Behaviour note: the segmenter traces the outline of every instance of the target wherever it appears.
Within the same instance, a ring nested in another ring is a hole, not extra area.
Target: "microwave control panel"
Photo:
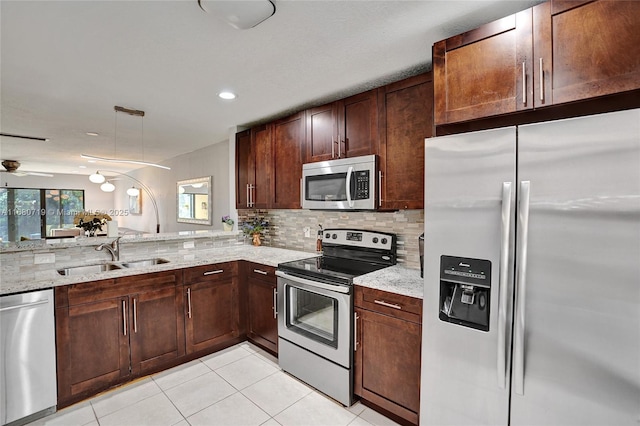
[[[369,184],[370,180],[369,175],[369,171],[367,170],[365,171],[358,171],[354,172],[355,180],[355,190],[352,198],[356,200],[363,199],[369,199],[369,189],[370,185]]]

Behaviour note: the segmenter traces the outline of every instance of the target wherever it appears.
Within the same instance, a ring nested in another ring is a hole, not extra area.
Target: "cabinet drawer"
[[[222,280],[227,280],[237,274],[237,262],[228,262],[224,263],[206,265],[190,268],[184,270],[184,283],[187,284],[203,281]]]
[[[421,323],[422,318],[422,300],[415,298],[385,291],[359,286],[355,286],[355,306],[414,322]]]
[[[245,265],[246,277],[250,279],[257,279],[269,282],[269,283],[276,284],[277,281],[275,273],[276,268],[274,267],[255,263],[247,262]]]

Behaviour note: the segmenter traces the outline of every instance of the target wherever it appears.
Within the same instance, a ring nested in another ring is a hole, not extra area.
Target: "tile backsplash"
[[[319,223],[324,229],[331,228],[350,228],[395,233],[398,238],[398,263],[410,268],[420,269],[419,259],[418,238],[424,229],[424,210],[405,210],[393,212],[356,212],[303,210],[238,210],[239,229],[242,229],[242,223],[257,216],[267,218],[270,227],[264,232],[264,244],[269,246],[311,252],[315,252],[316,244],[316,239]],[[304,237],[304,227],[310,227],[310,237]]]

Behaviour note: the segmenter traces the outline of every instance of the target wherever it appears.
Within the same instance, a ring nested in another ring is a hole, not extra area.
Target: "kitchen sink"
[[[99,264],[78,266],[74,267],[69,267],[56,270],[61,275],[66,276],[70,276],[85,275],[103,272],[120,269],[122,267],[116,264],[108,263],[106,264]]]
[[[165,259],[159,258],[154,258],[152,259],[141,260],[135,261],[123,262],[122,265],[127,268],[147,267],[161,264],[169,263],[169,261]]]

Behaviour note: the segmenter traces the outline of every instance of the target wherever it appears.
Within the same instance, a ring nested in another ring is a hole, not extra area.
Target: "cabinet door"
[[[297,209],[301,208],[300,197],[300,189],[302,174],[302,147],[305,139],[304,112],[301,112],[273,123],[273,138],[272,197],[271,208]]]
[[[338,102],[338,136],[337,157],[340,158],[375,154],[378,144],[378,121],[377,98],[376,91],[373,90],[344,99]]]
[[[563,103],[627,91],[640,88],[640,1],[613,1],[555,0],[534,7],[534,67],[541,68],[542,72],[535,80],[534,96],[539,106]]]
[[[227,277],[223,279],[215,279],[189,284],[184,287],[186,301],[185,305],[186,327],[186,353],[191,353],[208,350],[238,336],[237,303],[235,277]]]
[[[380,197],[380,207],[384,209],[422,209],[424,205],[424,140],[433,135],[433,84],[431,72],[388,85],[378,90],[378,102],[380,114],[380,146],[379,151],[381,180]]]
[[[79,305],[56,308],[57,369],[58,383],[58,407],[65,406],[117,383],[130,374],[128,317],[129,303],[128,297],[96,301]]]
[[[421,325],[390,316],[358,308],[356,314],[357,342],[355,356],[355,393],[365,399],[417,425],[420,406],[420,377]]]
[[[329,160],[337,157],[337,125],[336,102],[310,109],[305,112],[306,128],[306,151],[305,162],[316,162]]]
[[[249,202],[251,186],[255,184],[255,154],[251,140],[251,131],[247,130],[236,134],[236,208],[242,209],[251,207]]]
[[[131,308],[129,312],[130,319],[131,353],[132,370],[134,374],[144,373],[158,370],[161,366],[170,364],[185,353],[184,338],[184,320],[182,314],[182,294],[177,287],[171,286],[165,288],[143,292],[129,296]]]
[[[252,143],[255,154],[255,180],[253,189],[250,192],[250,207],[266,209],[270,207],[271,195],[272,157],[272,130],[270,125],[263,125],[251,129],[251,133]]]
[[[256,275],[262,272],[268,273],[270,268],[273,276],[273,268],[258,267],[257,265],[248,264],[246,277],[248,292],[248,316],[249,320],[248,331],[248,337],[255,342],[277,354],[277,343],[278,339],[276,302],[276,290],[275,275],[273,282],[266,281],[262,275]]]
[[[436,43],[433,47],[433,59],[435,110],[435,125],[459,122],[533,108],[532,92],[533,88],[532,75],[532,10],[528,9],[473,30]]]

